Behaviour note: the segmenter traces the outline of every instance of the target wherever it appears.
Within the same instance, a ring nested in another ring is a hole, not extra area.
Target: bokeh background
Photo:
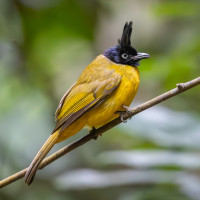
[[[117,40],[120,36],[125,22],[132,20],[134,24],[132,42],[138,51],[149,53],[151,58],[141,62],[140,70],[141,82],[138,93],[132,105],[137,105],[175,87],[176,83],[188,81],[199,76],[200,72],[200,11],[200,0],[123,0],[23,0],[1,0],[0,5],[0,167],[0,180],[28,166],[37,152],[51,132],[55,124],[54,119],[54,113],[61,97],[70,85],[74,83],[84,68],[99,54],[111,46],[116,45]],[[114,128],[106,133],[96,141],[91,141],[58,160],[39,172],[33,184],[28,188],[22,179],[0,190],[0,199],[5,200],[45,199],[68,200],[82,199],[91,200],[108,200],[112,199],[121,200],[200,200],[200,88],[196,87],[161,104],[139,114],[126,123]],[[72,138],[55,146],[51,153],[89,132],[84,130]]]

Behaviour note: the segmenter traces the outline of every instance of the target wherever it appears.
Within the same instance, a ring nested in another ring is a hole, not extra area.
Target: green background
[[[175,87],[177,83],[188,81],[199,76],[200,72],[200,11],[200,0],[185,1],[179,0],[108,0],[39,0],[35,1],[27,0],[2,0],[0,4],[0,146],[0,180],[28,166],[39,149],[55,127],[54,113],[61,97],[65,92],[76,80],[84,68],[98,55],[111,46],[115,46],[118,39],[121,35],[125,21],[133,20],[133,31],[132,42],[138,51],[149,53],[151,58],[141,62],[140,70],[141,82],[137,95],[131,106],[135,106]],[[91,141],[58,160],[39,172],[31,186],[27,187],[22,179],[0,190],[0,199],[5,200],[45,199],[70,200],[78,199],[97,200],[107,199],[128,200],[200,200],[200,91],[197,87],[139,114],[126,123],[114,128],[106,133],[96,141]],[[72,138],[55,146],[51,153],[89,132],[85,129]]]

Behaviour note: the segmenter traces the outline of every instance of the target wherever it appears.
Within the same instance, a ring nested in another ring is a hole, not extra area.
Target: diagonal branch
[[[96,139],[97,137],[105,132],[121,123],[120,116],[112,121],[101,127],[97,129],[90,131],[90,133],[84,137],[64,147],[56,152],[45,159],[44,159],[40,165],[39,169],[41,169],[48,165],[59,158],[71,151],[86,143],[92,139]],[[200,84],[200,77],[197,78],[185,83],[181,83],[176,85],[177,87],[152,99],[134,108],[130,108],[123,116],[123,119],[126,120],[139,113],[149,108],[166,100],[187,90]],[[28,168],[26,168],[22,170],[0,181],[0,188],[1,188],[16,181],[24,176]]]

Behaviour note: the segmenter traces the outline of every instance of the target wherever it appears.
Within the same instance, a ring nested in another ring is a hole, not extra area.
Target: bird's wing
[[[66,92],[61,99],[55,113],[55,121],[57,122],[61,109],[65,101],[65,100],[72,89],[76,84],[75,82]]]
[[[76,84],[63,96],[56,112],[56,116],[55,116],[57,123],[57,124],[53,132],[54,132],[59,129],[62,131],[71,124],[79,118],[84,114],[95,107],[100,105],[106,98],[107,96],[111,95],[114,90],[116,89],[119,84],[121,79],[120,75],[116,74],[116,76],[107,79],[103,81],[101,81],[97,80],[89,83]]]

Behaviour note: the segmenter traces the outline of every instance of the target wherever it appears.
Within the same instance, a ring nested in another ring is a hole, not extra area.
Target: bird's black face
[[[118,64],[123,64],[133,66],[139,66],[139,61],[143,59],[151,57],[149,56],[151,55],[144,53],[138,53],[136,49],[131,46],[130,37],[131,37],[132,29],[132,22],[128,23],[125,24],[121,40],[117,41],[120,43],[116,46],[106,50],[103,54],[105,56],[111,60],[112,61]]]
[[[121,49],[118,44],[117,46],[111,48],[106,50],[103,54],[105,56],[111,60],[112,61],[118,64],[121,64],[133,66],[139,66],[139,61],[143,59],[151,57],[148,55],[150,54],[143,53],[139,53],[133,48],[125,49]]]

